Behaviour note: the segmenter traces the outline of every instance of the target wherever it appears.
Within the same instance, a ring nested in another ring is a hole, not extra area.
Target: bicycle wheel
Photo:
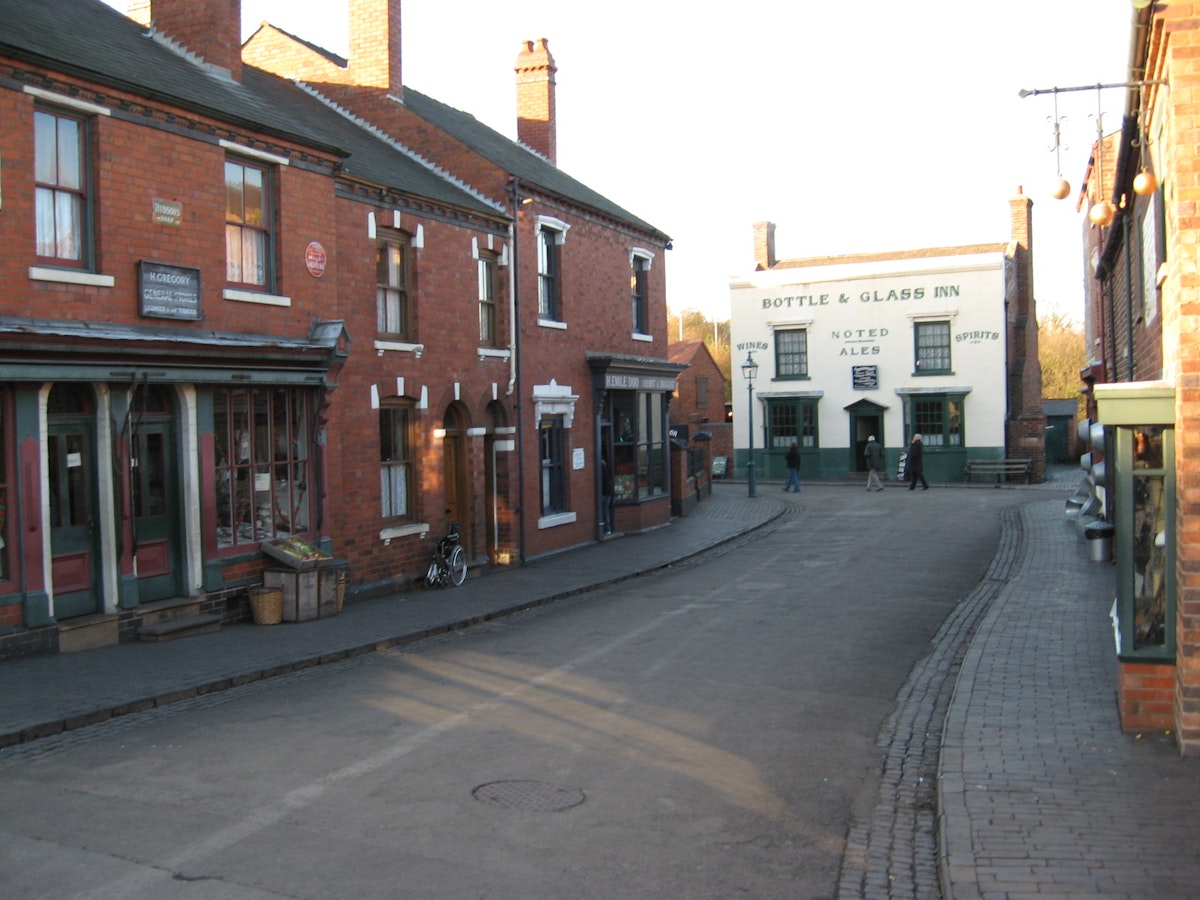
[[[431,589],[441,586],[441,570],[436,560],[433,560],[430,564],[427,570],[425,578],[425,587]]]
[[[456,587],[462,585],[465,580],[467,573],[467,564],[465,552],[461,546],[456,545],[451,552],[449,560],[449,577],[452,584]]]

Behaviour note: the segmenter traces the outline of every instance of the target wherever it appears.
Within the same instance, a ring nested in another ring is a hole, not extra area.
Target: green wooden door
[[[139,425],[132,443],[133,542],[137,565],[139,602],[144,603],[181,595],[180,574],[182,567],[181,529],[179,523],[179,492],[172,422],[168,418],[145,421]]]
[[[57,619],[66,619],[99,612],[98,530],[96,520],[94,434],[90,416],[52,412],[48,419],[47,458],[52,579],[54,595],[54,614]],[[74,412],[80,411],[72,404],[69,408]]]

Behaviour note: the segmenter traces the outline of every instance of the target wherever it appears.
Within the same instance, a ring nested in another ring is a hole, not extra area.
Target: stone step
[[[164,620],[153,624],[142,626],[137,633],[140,641],[158,642],[218,632],[222,623],[221,617],[213,614],[197,614]]]
[[[138,609],[142,627],[156,625],[165,621],[193,616],[200,613],[201,602],[199,598],[177,597],[141,604]]]
[[[115,645],[119,642],[119,624],[117,615],[93,614],[58,622],[59,653],[77,652]]]

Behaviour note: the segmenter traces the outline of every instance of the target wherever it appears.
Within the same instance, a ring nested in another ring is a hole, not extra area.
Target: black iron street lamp
[[[748,492],[749,497],[756,497],[756,477],[754,456],[753,423],[753,401],[754,383],[758,370],[758,366],[753,357],[752,353],[748,352],[747,359],[741,366],[742,372],[748,388],[748,430],[749,444],[747,468]]]

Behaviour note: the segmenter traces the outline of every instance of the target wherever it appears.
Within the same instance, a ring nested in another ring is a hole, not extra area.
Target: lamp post
[[[756,477],[754,456],[753,423],[753,400],[754,382],[759,367],[753,358],[752,353],[748,352],[747,360],[741,365],[742,372],[748,388],[748,432],[749,444],[747,468],[748,492],[748,497],[756,497]]]

